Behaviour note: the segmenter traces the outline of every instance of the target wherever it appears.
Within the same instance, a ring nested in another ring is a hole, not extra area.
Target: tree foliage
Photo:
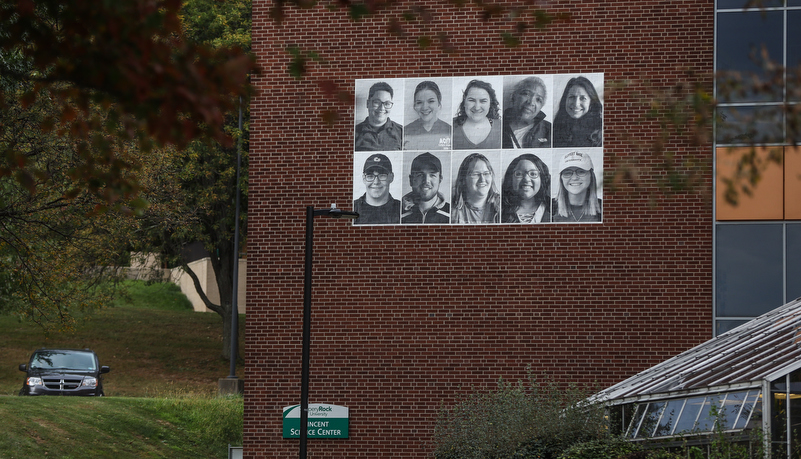
[[[234,96],[249,94],[247,75],[255,71],[255,59],[238,49],[224,46],[213,48],[187,40],[181,27],[179,0],[134,0],[122,2],[108,2],[44,0],[23,0],[0,4],[0,69],[4,82],[0,96],[0,110],[7,110],[18,90],[22,107],[28,107],[38,99],[49,99],[55,111],[37,122],[37,130],[75,139],[77,154],[84,160],[74,165],[71,175],[84,179],[67,197],[74,197],[84,187],[110,201],[135,192],[135,181],[121,179],[120,171],[133,166],[117,155],[124,143],[133,141],[146,152],[156,145],[173,144],[183,148],[193,139],[207,136],[226,144],[231,144],[223,128],[224,114],[235,107]],[[35,166],[23,152],[5,145],[0,156],[0,176],[16,174],[19,181],[32,192],[35,179],[47,173]],[[94,106],[102,108],[102,115],[91,111]]]
[[[138,251],[159,253],[168,265],[181,267],[193,281],[197,292],[207,308],[221,316],[223,331],[223,356],[229,357],[233,308],[232,299],[234,289],[233,266],[239,260],[239,249],[234,246],[237,185],[240,192],[240,204],[242,216],[240,222],[240,240],[244,242],[247,202],[247,161],[249,112],[246,100],[236,100],[235,108],[242,104],[243,128],[238,127],[238,110],[225,112],[221,128],[235,142],[227,143],[210,140],[194,140],[182,148],[165,148],[155,153],[159,160],[145,165],[142,174],[142,195],[150,204],[138,222],[136,245]],[[250,48],[251,5],[249,0],[222,2],[211,0],[186,0],[181,11],[182,26],[189,41],[213,48],[235,47],[246,51]],[[187,245],[201,241],[209,257],[214,272],[220,299],[218,303],[211,301],[202,289],[199,278],[189,265],[184,250]],[[237,158],[238,148],[241,155],[241,177],[237,184]]]
[[[249,74],[256,72],[255,59],[231,41],[212,46],[188,39],[182,28],[179,0],[134,0],[122,2],[22,0],[0,3],[0,273],[3,310],[10,310],[48,327],[69,326],[75,309],[98,307],[105,303],[111,293],[104,290],[116,270],[110,268],[126,261],[135,227],[129,216],[146,208],[141,197],[141,166],[153,164],[164,153],[203,139],[229,148],[234,143],[225,126],[225,114],[236,107],[240,96],[250,95]]]

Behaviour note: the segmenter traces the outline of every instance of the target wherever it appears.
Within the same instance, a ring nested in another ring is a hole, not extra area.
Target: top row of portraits
[[[517,149],[524,148],[603,147],[603,73],[578,75],[565,74],[435,78],[379,79],[355,80],[355,151]]]

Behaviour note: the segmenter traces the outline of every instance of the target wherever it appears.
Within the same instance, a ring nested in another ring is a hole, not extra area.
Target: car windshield
[[[48,369],[69,369],[86,370],[95,371],[95,359],[91,353],[79,352],[40,351],[35,353],[31,360],[31,368]]]

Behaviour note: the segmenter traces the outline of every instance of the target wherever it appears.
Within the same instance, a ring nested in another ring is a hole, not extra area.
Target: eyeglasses
[[[378,109],[379,108],[383,105],[384,108],[388,110],[392,108],[394,104],[392,101],[385,101],[383,102],[379,100],[373,100],[372,99],[371,104],[374,109]]]
[[[530,179],[535,180],[539,178],[540,174],[538,170],[531,170],[525,171],[515,170],[513,173],[514,178],[518,179],[522,179],[524,176],[528,176]]]
[[[363,180],[366,182],[372,183],[373,182],[377,179],[382,182],[384,182],[388,180],[388,174],[363,174]]]
[[[560,173],[560,176],[565,179],[573,178],[574,173],[577,177],[582,178],[586,177],[589,173],[589,171],[582,169],[566,169]]]
[[[470,178],[474,180],[478,180],[480,178],[487,180],[491,179],[492,175],[492,173],[488,171],[484,171],[486,172],[472,172],[468,174],[467,174]]]

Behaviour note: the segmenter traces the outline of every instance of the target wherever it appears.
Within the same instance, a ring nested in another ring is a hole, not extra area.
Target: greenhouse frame
[[[800,426],[801,422],[801,298],[788,303],[596,394],[593,399],[609,405],[610,429],[633,441],[661,442],[667,447],[681,445],[709,445],[718,433],[733,441],[754,444],[755,437],[762,440],[772,459],[801,458]]]

